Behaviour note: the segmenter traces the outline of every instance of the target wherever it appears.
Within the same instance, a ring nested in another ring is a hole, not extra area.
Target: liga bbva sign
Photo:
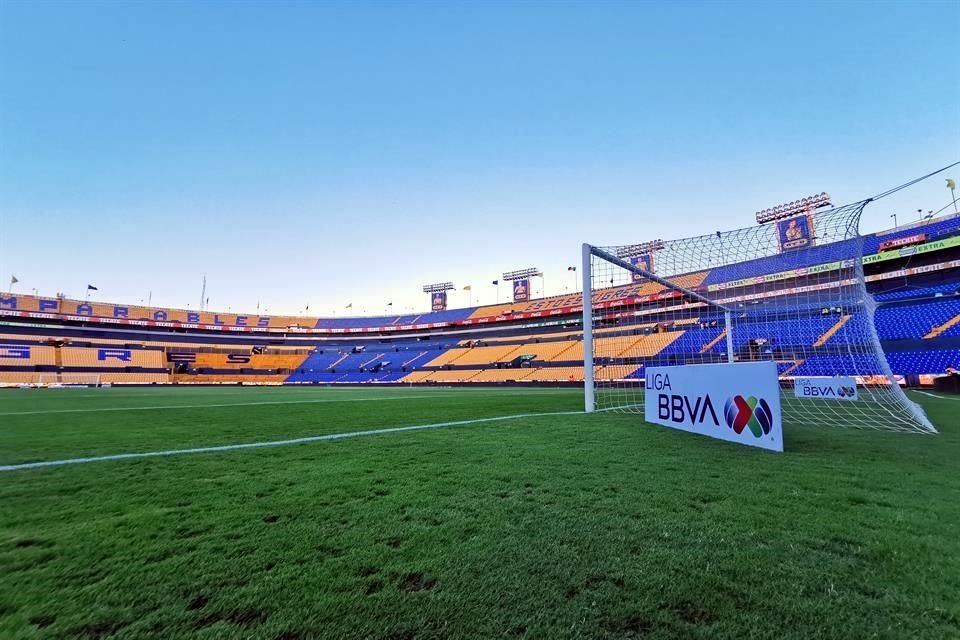
[[[795,397],[802,399],[813,399],[847,401],[858,401],[858,389],[856,379],[848,376],[835,376],[833,377],[807,378],[797,378],[794,382]]]
[[[781,452],[783,448],[781,405],[776,363],[762,362],[651,367],[645,368],[645,418],[648,422],[741,444]]]

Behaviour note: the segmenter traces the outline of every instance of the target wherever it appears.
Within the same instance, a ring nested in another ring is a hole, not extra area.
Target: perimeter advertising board
[[[772,361],[762,362],[649,367],[645,371],[645,418],[648,422],[741,444],[781,452],[783,448],[781,404],[776,364]]]

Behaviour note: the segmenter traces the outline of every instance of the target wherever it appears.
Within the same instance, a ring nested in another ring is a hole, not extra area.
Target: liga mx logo
[[[736,434],[741,434],[745,428],[749,428],[754,437],[759,438],[770,433],[773,425],[773,413],[768,403],[764,399],[751,396],[747,398],[737,395],[727,400],[724,411],[726,421],[729,427],[733,429]]]

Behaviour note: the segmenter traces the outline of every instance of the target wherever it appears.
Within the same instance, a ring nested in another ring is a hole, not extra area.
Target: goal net
[[[38,375],[37,386],[52,388],[75,387],[97,387],[102,386],[101,376],[99,374],[83,373],[43,373]]]
[[[780,378],[783,423],[916,432],[936,432],[918,404],[908,399],[887,363],[874,326],[875,303],[866,290],[862,263],[863,241],[857,229],[866,201],[748,228],[687,239],[605,247],[583,246],[584,326],[584,370],[586,409],[644,414],[644,370],[650,367],[729,362],[774,361]],[[830,387],[841,392],[821,397],[805,395],[809,390]]]

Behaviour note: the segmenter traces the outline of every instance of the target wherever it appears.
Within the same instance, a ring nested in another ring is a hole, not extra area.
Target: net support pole
[[[591,245],[584,243],[582,247],[582,315],[584,375],[584,406],[586,414],[595,410],[594,389],[592,309],[592,279],[591,275],[592,249]]]
[[[724,310],[725,332],[726,336],[727,358],[728,363],[734,363],[733,338],[732,333],[733,329],[732,318],[732,313],[728,310]]]

